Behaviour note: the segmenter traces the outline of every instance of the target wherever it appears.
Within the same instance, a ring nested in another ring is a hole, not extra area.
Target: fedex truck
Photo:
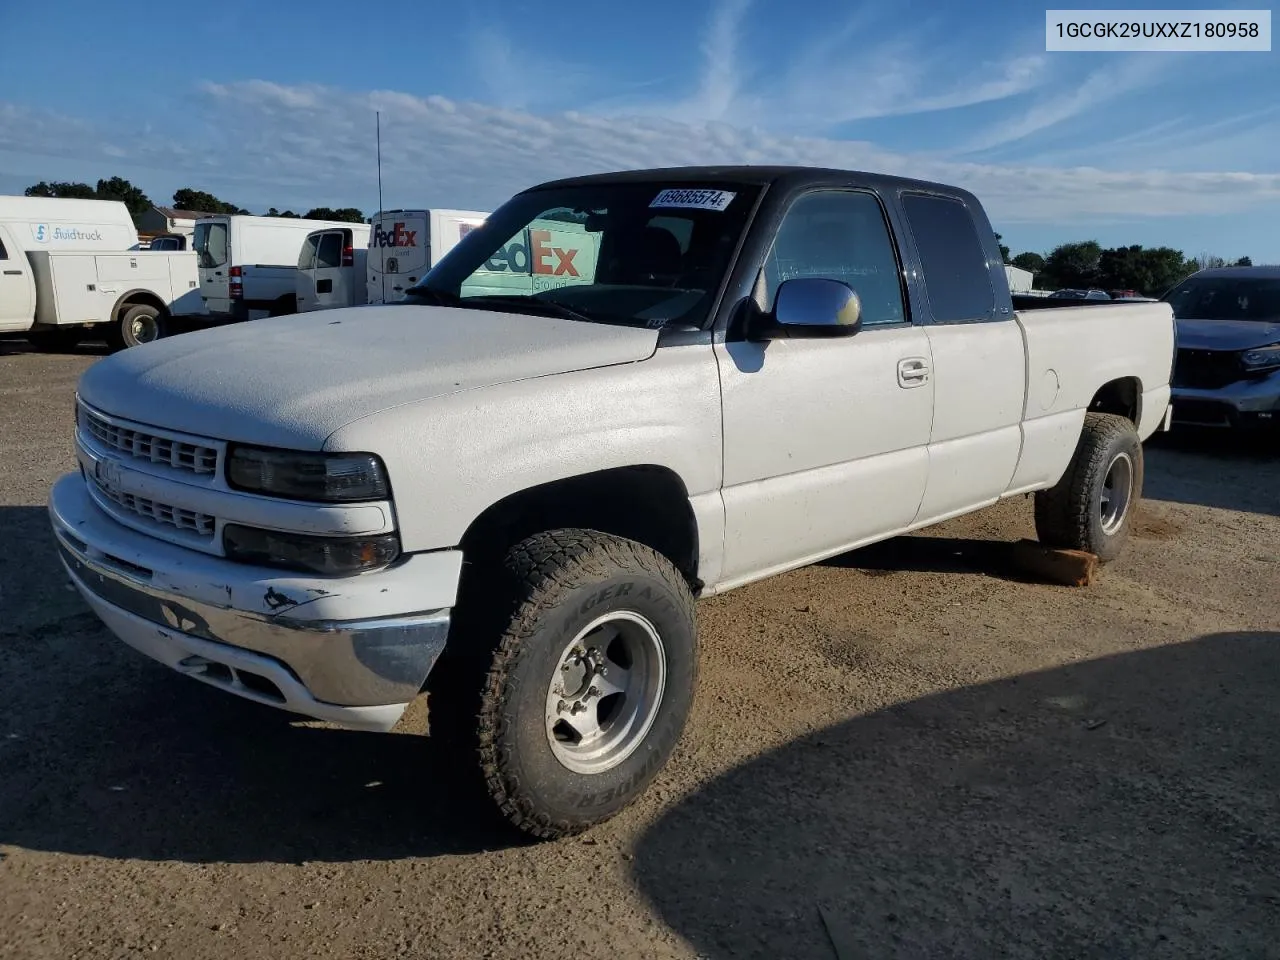
[[[195,255],[190,251],[143,250],[127,207],[119,201],[0,196],[0,332],[23,332],[38,349],[68,349],[87,336],[104,336],[114,347],[135,346],[164,336],[174,319],[202,312]]]
[[[481,212],[445,209],[384,210],[372,218],[367,260],[368,276],[367,302],[373,304],[392,302],[402,298],[405,290],[417,283],[466,233],[484,223],[489,214]]]

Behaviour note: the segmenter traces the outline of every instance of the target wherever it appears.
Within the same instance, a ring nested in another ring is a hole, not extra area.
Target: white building
[[[1033,289],[1034,273],[1011,265],[1005,264],[1005,270],[1009,287],[1011,293],[1019,294],[1030,293]]]
[[[210,214],[196,211],[182,210],[160,206],[156,206],[140,216],[139,232],[149,235],[166,234],[177,234],[192,238],[196,220],[210,216]]]

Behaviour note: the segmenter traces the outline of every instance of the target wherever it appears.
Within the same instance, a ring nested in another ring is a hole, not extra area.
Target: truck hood
[[[646,359],[656,350],[658,331],[484,310],[400,304],[339,309],[260,320],[186,334],[120,352],[93,365],[82,377],[77,391],[86,402],[109,414],[168,429],[224,440],[296,449],[320,449],[336,428],[397,405],[494,385]]]
[[[1280,320],[1275,322],[1261,321],[1180,319],[1176,321],[1177,343],[1180,348],[1203,350],[1240,351],[1280,342]]]

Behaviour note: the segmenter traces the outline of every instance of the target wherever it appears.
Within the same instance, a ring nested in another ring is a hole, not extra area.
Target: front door
[[[846,282],[860,297],[864,327],[852,337],[748,342],[733,333],[716,350],[722,385],[724,437],[725,566],[721,580],[728,585],[825,557],[908,527],[915,520],[926,486],[934,394],[929,343],[924,328],[914,325],[907,310],[895,247],[880,201],[873,193],[855,190],[820,190],[803,195],[789,208],[763,266],[757,289],[760,305],[771,310],[781,281],[799,277],[822,277]]]
[[[0,224],[0,331],[29,329],[33,321],[35,309],[34,294],[35,287],[30,264],[24,252],[16,245],[4,226]]]

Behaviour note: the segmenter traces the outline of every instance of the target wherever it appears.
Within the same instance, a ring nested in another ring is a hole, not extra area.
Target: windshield
[[[460,241],[401,302],[446,303],[466,307],[553,313],[581,320],[660,327],[673,323],[701,326],[705,322],[760,189],[759,185],[731,184],[697,185],[657,183],[612,183],[534,191],[516,196]]]
[[[193,239],[193,248],[197,253],[199,266],[203,268],[212,268],[223,266],[227,261],[227,224],[220,222],[203,222],[196,224]]]
[[[1172,289],[1161,299],[1171,304],[1176,319],[1235,320],[1280,322],[1280,278],[1222,277],[1209,277],[1199,278],[1192,276]]]

